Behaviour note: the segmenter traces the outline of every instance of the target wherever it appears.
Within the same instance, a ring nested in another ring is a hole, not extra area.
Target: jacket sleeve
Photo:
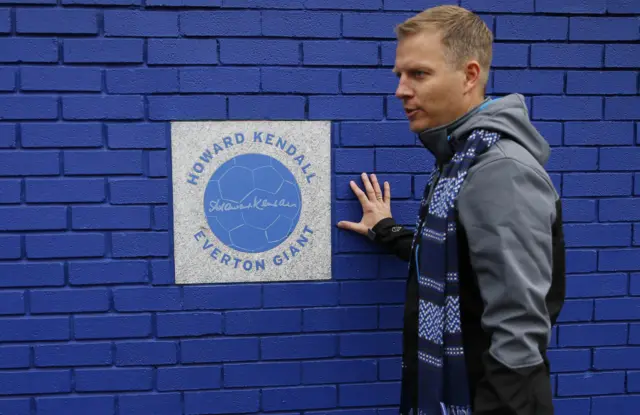
[[[553,413],[550,377],[546,363],[546,351],[550,338],[551,323],[545,300],[552,282],[552,225],[556,216],[555,203],[558,195],[547,176],[518,161],[506,158],[491,162],[471,174],[460,193],[458,201],[460,221],[467,235],[471,265],[477,277],[478,285],[485,306],[481,319],[482,327],[491,339],[490,348],[483,356],[484,377],[479,381],[474,396],[474,415],[544,415]]]
[[[412,243],[414,232],[404,227],[397,224],[393,218],[389,217],[381,220],[371,229],[376,233],[375,242],[379,243],[387,250],[405,261],[409,261],[411,255]]]

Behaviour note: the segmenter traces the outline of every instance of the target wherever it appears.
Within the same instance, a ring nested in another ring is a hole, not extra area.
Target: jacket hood
[[[485,100],[482,104],[470,111],[459,119],[448,125],[425,131],[419,134],[420,139],[427,149],[431,151],[438,160],[449,159],[453,154],[450,143],[460,137],[464,137],[475,129],[485,129],[500,132],[508,139],[515,141],[523,147],[543,166],[549,160],[550,148],[548,143],[531,123],[523,95],[517,94],[511,94],[503,97]]]

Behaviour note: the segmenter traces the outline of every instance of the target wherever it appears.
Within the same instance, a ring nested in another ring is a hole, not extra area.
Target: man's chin
[[[424,120],[415,120],[411,121],[410,119],[409,124],[409,129],[414,133],[419,133],[429,128],[430,128],[429,123]]]

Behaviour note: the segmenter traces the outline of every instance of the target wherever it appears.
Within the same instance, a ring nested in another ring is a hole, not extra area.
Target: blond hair
[[[410,18],[395,27],[395,32],[399,40],[407,36],[425,31],[434,30],[441,34],[441,40],[445,50],[445,56],[450,64],[459,68],[470,59],[476,59],[482,70],[482,84],[486,85],[492,58],[492,51],[493,35],[491,31],[479,16],[464,8],[451,5],[444,5],[428,9]]]

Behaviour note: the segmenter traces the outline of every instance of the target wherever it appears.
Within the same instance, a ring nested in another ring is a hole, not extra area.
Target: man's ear
[[[476,60],[472,60],[467,62],[464,68],[465,77],[464,92],[468,93],[478,88],[481,88],[482,78],[481,79],[482,71],[480,64]]]

